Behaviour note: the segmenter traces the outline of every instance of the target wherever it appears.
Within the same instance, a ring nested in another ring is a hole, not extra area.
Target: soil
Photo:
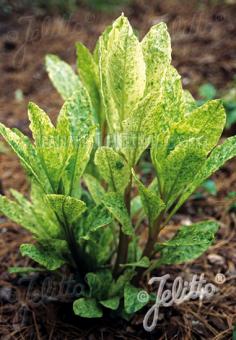
[[[234,209],[230,208],[233,200],[226,197],[228,192],[236,191],[235,159],[222,168],[214,177],[218,189],[216,197],[204,194],[200,199],[192,198],[179,212],[162,235],[164,239],[175,232],[177,225],[208,219],[212,217],[220,221],[221,227],[214,245],[199,259],[191,263],[175,266],[166,266],[154,274],[159,276],[169,273],[172,281],[179,275],[189,281],[193,275],[204,273],[207,282],[215,283],[219,290],[210,300],[200,299],[161,309],[160,316],[156,329],[151,333],[144,331],[142,323],[146,310],[138,314],[128,322],[106,316],[101,320],[82,320],[72,315],[70,301],[47,301],[36,305],[27,293],[27,284],[7,273],[7,267],[19,265],[28,266],[30,262],[19,255],[18,250],[20,244],[31,240],[31,235],[1,215],[0,220],[0,339],[7,339],[179,339],[231,339],[236,318],[236,218]],[[54,120],[63,102],[50,83],[44,68],[44,56],[48,53],[56,53],[75,67],[75,41],[81,41],[93,49],[96,40],[106,25],[119,15],[120,11],[106,13],[94,12],[84,6],[80,6],[76,12],[67,19],[57,16],[48,16],[40,11],[32,12],[28,9],[13,12],[9,17],[0,13],[0,74],[0,121],[11,127],[16,127],[28,134],[27,103],[31,101],[38,103]],[[199,84],[210,82],[220,89],[225,89],[236,74],[236,24],[235,19],[236,5],[213,1],[151,1],[138,0],[124,10],[141,38],[151,25],[164,20],[168,24],[172,39],[173,53],[173,62],[182,76],[184,85],[196,96]],[[0,155],[0,192],[8,195],[10,187],[28,194],[28,186],[25,176],[15,156],[10,151]],[[42,277],[35,274],[35,289],[39,289]],[[225,275],[226,281],[219,285],[219,277],[219,273]],[[147,289],[146,281],[141,284]]]

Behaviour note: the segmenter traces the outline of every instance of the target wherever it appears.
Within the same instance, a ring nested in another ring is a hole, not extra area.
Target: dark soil
[[[236,323],[236,222],[235,210],[229,208],[233,202],[226,198],[227,192],[236,191],[236,160],[230,162],[214,176],[218,190],[217,197],[204,195],[200,200],[192,199],[185,205],[161,236],[164,238],[170,236],[179,224],[184,224],[213,217],[220,221],[221,227],[215,243],[208,252],[196,261],[184,265],[163,267],[155,274],[159,276],[170,273],[172,282],[178,274],[189,281],[191,275],[204,273],[207,281],[215,284],[216,273],[222,273],[227,278],[223,285],[218,284],[219,290],[211,300],[198,300],[162,309],[156,330],[151,334],[144,331],[142,324],[145,311],[137,315],[129,322],[105,317],[101,320],[82,320],[73,316],[71,312],[71,305],[62,300],[53,302],[45,302],[36,306],[27,292],[27,282],[24,284],[6,271],[9,266],[21,265],[25,266],[30,265],[29,261],[18,254],[19,245],[30,240],[30,235],[0,215],[0,335],[1,339],[115,339],[232,339],[233,328]],[[97,37],[103,30],[120,13],[98,13],[81,6],[76,13],[66,20],[58,16],[46,16],[40,12],[35,14],[27,10],[20,12],[13,12],[10,17],[0,14],[0,90],[0,121],[11,127],[17,127],[28,134],[27,103],[32,100],[37,103],[55,118],[61,105],[62,101],[50,84],[43,66],[45,53],[55,53],[75,66],[75,54],[74,43],[80,40],[93,49]],[[205,82],[211,82],[219,88],[224,89],[231,82],[236,71],[236,24],[235,19],[236,5],[211,5],[210,1],[151,1],[137,0],[133,5],[124,9],[141,38],[151,25],[164,20],[168,25],[172,36],[173,52],[173,62],[183,77],[184,85],[196,95],[198,86]],[[0,154],[0,190],[7,195],[10,187],[27,194],[28,184],[16,158],[11,152]],[[41,276],[36,277],[35,290],[40,289]],[[19,89],[24,97],[19,96]],[[145,280],[143,286],[148,287]]]

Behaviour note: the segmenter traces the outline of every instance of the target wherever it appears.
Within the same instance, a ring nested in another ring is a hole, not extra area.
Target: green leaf
[[[76,44],[77,58],[77,66],[80,77],[88,92],[90,96],[93,107],[95,110],[95,123],[101,122],[102,119],[101,114],[101,108],[99,88],[99,74],[98,67],[95,62],[93,56],[89,51],[81,42]]]
[[[160,91],[161,84],[163,77],[163,75],[166,71],[167,66],[170,65],[171,59],[171,44],[170,37],[168,33],[166,23],[159,23],[151,28],[142,41],[142,48],[145,62],[146,66],[146,94],[154,89]]]
[[[152,225],[162,211],[165,209],[165,205],[160,196],[159,192],[155,192],[155,191],[145,187],[137,177],[133,170],[133,175],[138,188],[141,199],[143,204],[144,210],[146,214],[147,215],[151,225]]]
[[[104,300],[99,301],[101,305],[102,305],[107,308],[113,310],[117,310],[119,306],[120,300],[120,298],[118,297],[114,297]]]
[[[92,110],[90,101],[87,95],[82,91],[79,93],[75,93],[70,99],[66,101],[61,110],[58,119],[58,125],[60,126],[62,121],[68,120],[70,133],[73,141],[73,145],[70,158],[63,177],[65,193],[72,196],[77,196],[77,193],[79,186],[80,177],[82,176],[89,161],[94,142],[95,128],[92,117]]]
[[[163,169],[163,173],[161,174],[164,178],[164,189],[165,193],[164,195],[166,202],[170,205],[185,188],[186,186],[192,179],[205,160],[203,151],[200,145],[200,140],[194,139],[194,138],[184,142],[180,143],[167,157]]]
[[[225,125],[226,120],[226,116],[224,108],[220,100],[213,100],[208,102],[199,108],[193,111],[187,116],[186,123],[186,130],[193,128],[192,133],[193,137],[201,137],[202,139],[201,145],[205,144],[204,145],[205,151],[206,149],[206,154],[217,144],[222,133]]]
[[[46,65],[46,69],[49,75],[49,77],[55,87],[64,100],[66,100],[72,96],[75,91],[78,91],[83,87],[81,82],[70,66],[55,55],[50,54],[46,56],[45,61]]]
[[[188,113],[192,111],[197,108],[197,104],[195,100],[191,94],[188,90],[184,90],[183,94],[185,105],[185,111]]]
[[[179,200],[175,208],[172,213],[173,215],[179,208],[194,191],[200,186],[202,182],[213,174],[217,170],[222,166],[223,166],[226,161],[236,156],[236,136],[234,136],[229,138],[222,144],[218,146],[212,151],[210,155],[193,178],[190,184],[186,188]]]
[[[109,224],[113,221],[113,219],[111,215],[107,209],[102,204],[97,206],[96,206],[92,209],[90,209],[88,215],[85,220],[84,224],[84,228],[86,235],[82,238],[87,239],[88,239],[93,236],[90,234],[93,233],[104,227]]]
[[[95,163],[101,175],[105,180],[108,184],[111,190],[116,192],[123,193],[129,181],[130,177],[130,169],[126,161],[123,156],[109,147],[103,147],[99,148],[96,152],[95,157]]]
[[[48,199],[51,205],[51,206],[61,221],[63,222],[67,221],[70,225],[71,224],[77,220],[86,209],[86,206],[84,202],[73,197],[61,195],[51,194],[52,195],[47,195],[47,199]]]
[[[233,336],[232,340],[236,340],[236,325],[234,325]]]
[[[132,167],[137,163],[143,152],[147,148],[150,143],[150,136],[152,132],[150,125],[154,125],[150,123],[150,120],[153,124],[153,120],[152,118],[156,108],[155,105],[157,95],[152,93],[146,96],[135,105],[129,116],[122,124],[123,129],[125,132],[121,134],[122,140],[122,145],[121,149],[129,163],[130,167]]]
[[[134,235],[134,231],[128,212],[126,208],[122,197],[118,194],[112,192],[110,193],[106,193],[103,198],[102,202],[111,213],[117,221],[121,224],[123,233],[131,236]]]
[[[38,159],[37,154],[35,149],[30,142],[29,138],[20,133],[18,130],[14,129],[14,131],[6,127],[0,123],[0,133],[16,154],[19,158],[23,166],[27,171],[29,175],[33,176],[37,182],[45,187],[46,187],[50,184],[47,182],[47,178],[41,164]]]
[[[81,317],[88,318],[97,318],[102,317],[103,313],[102,314],[102,310],[96,300],[97,299],[85,298],[81,298],[76,300],[75,300],[73,304],[73,310],[75,314]]]
[[[145,257],[142,257],[139,261],[131,263],[123,264],[119,265],[122,267],[133,267],[148,268],[150,264],[150,261],[148,257],[144,256]]]
[[[125,310],[128,314],[132,314],[143,308],[148,302],[149,300],[149,296],[147,293],[146,298],[147,299],[140,299],[140,294],[139,294],[142,290],[135,287],[130,284],[126,284],[124,291],[124,304]]]
[[[135,275],[135,271],[133,269],[129,268],[124,270],[123,274],[119,276],[115,282],[113,281],[110,287],[109,291],[109,295],[112,296],[118,296],[121,298],[123,298],[124,294],[124,289],[126,284],[130,282]]]
[[[217,93],[217,91],[215,87],[211,84],[209,83],[205,83],[207,84],[203,84],[199,89],[199,95],[203,98],[207,100],[211,100],[215,98]]]
[[[64,263],[65,265],[65,260],[57,253],[52,250],[54,249],[45,249],[41,247],[39,248],[32,244],[22,244],[20,247],[20,251],[22,255],[23,256],[27,256],[29,257],[33,260],[38,263],[42,266],[47,268],[49,270],[54,270],[59,269]]]
[[[133,217],[139,213],[140,212],[141,212],[143,207],[141,197],[139,196],[134,196],[136,197],[132,198],[131,203],[131,217]]]
[[[57,192],[59,185],[60,180],[65,169],[69,161],[71,153],[72,148],[68,121],[66,118],[60,122],[57,128],[54,127],[46,113],[35,104],[29,103],[28,109],[28,113],[31,124],[30,123],[30,128],[32,132],[35,142],[37,153],[40,160],[51,184],[51,188],[52,192]]]
[[[212,221],[202,221],[204,222],[197,223],[190,226],[184,226],[180,228],[176,235],[170,240],[164,243],[157,245],[156,250],[160,252],[161,256],[157,263],[162,264],[176,264],[195,259],[202,255],[209,247],[212,243],[215,237],[215,233],[216,233],[219,227],[219,223]]]
[[[205,191],[211,195],[216,196],[217,192],[217,189],[216,184],[213,180],[209,179],[205,181],[204,181],[202,185],[202,187]]]
[[[41,268],[29,267],[9,267],[8,270],[9,273],[12,274],[24,274],[36,272],[45,272],[45,269]]]
[[[111,129],[115,131],[121,127],[121,123],[130,113],[133,106],[143,95],[145,84],[145,65],[142,53],[142,50],[137,38],[133,32],[127,18],[122,15],[113,24],[112,28],[106,37],[106,41],[101,41],[100,50],[102,50],[102,54],[100,60],[100,64],[103,98],[105,99],[105,103],[107,118]]]
[[[105,192],[104,188],[102,186],[96,177],[93,176],[88,174],[84,174],[83,178],[87,187],[93,199],[96,204],[100,204],[103,196]]]
[[[104,227],[102,232],[97,231],[90,234],[88,238],[88,236],[83,237],[88,241],[87,244],[87,248],[89,253],[93,257],[94,261],[99,265],[97,266],[102,266],[106,265],[110,261],[111,255],[115,250],[115,241],[116,235],[112,226],[108,225],[105,229]]]
[[[45,220],[46,216],[48,217],[47,213],[42,206],[40,211],[37,210],[34,204],[32,204],[28,201],[19,193],[12,191],[13,195],[18,198],[18,202],[9,199],[5,196],[0,195],[0,211],[6,216],[13,221],[19,224],[27,230],[31,232],[33,235],[39,239],[44,239],[50,237],[56,237],[58,232],[58,226],[54,224],[53,219],[48,219],[47,224],[47,231],[44,227]]]
[[[69,130],[75,145],[82,136],[86,136],[92,127],[94,127],[93,116],[93,110],[90,99],[87,92],[84,90],[73,92],[73,96],[68,99],[64,104],[61,109],[58,118],[58,125],[60,125],[62,121],[68,120]]]
[[[108,291],[112,282],[112,276],[111,271],[107,270],[103,270],[95,273],[91,272],[86,274],[86,280],[90,290],[89,295],[90,293],[90,297],[95,298],[99,298],[97,299],[101,300],[105,299],[108,295]]]

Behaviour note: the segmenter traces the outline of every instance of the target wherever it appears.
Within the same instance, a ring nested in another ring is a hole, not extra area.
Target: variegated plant
[[[127,19],[122,15],[100,37],[93,53],[80,43],[76,44],[78,76],[70,66],[53,55],[46,56],[46,67],[50,78],[65,102],[59,114],[56,126],[52,124],[46,113],[35,104],[29,103],[30,128],[33,135],[33,142],[19,131],[0,125],[1,134],[19,157],[29,177],[32,189],[29,200],[12,190],[14,200],[0,195],[0,211],[31,232],[36,239],[36,243],[21,245],[21,254],[29,257],[40,265],[40,269],[57,270],[64,265],[68,266],[86,286],[83,296],[74,302],[74,312],[83,317],[101,317],[104,308],[108,308],[124,316],[128,317],[145,305],[136,299],[139,288],[133,284],[141,274],[164,264],[179,263],[199,257],[213,241],[218,225],[216,221],[206,221],[181,228],[171,240],[161,243],[158,238],[160,232],[175,213],[202,182],[236,154],[236,136],[217,146],[225,124],[225,113],[220,101],[212,100],[198,108],[190,93],[182,88],[180,76],[171,64],[171,50],[170,39],[165,23],[155,24],[140,43]],[[148,187],[143,184],[138,173],[142,163],[138,162],[142,154],[149,151],[155,177]],[[139,224],[146,219],[148,223],[148,237],[144,246],[139,241]]]

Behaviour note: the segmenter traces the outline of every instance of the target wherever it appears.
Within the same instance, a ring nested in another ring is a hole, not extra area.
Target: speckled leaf
[[[194,191],[200,186],[203,181],[209,177],[222,166],[223,166],[226,161],[236,156],[236,135],[227,139],[224,143],[220,145],[215,148],[197,173],[193,178],[191,182],[187,187],[177,204],[173,212],[176,212],[179,208]]]
[[[185,104],[185,111],[188,113],[192,111],[197,108],[197,103],[191,94],[188,90],[184,90],[183,93],[184,100]]]
[[[146,299],[140,299],[139,297],[140,295],[139,294],[141,291],[141,289],[135,287],[128,283],[129,284],[126,284],[124,291],[124,304],[125,310],[128,314],[132,314],[143,308],[149,301],[149,296],[147,292]]]
[[[153,223],[159,215],[164,209],[165,208],[165,204],[164,203],[160,197],[160,193],[157,191],[151,190],[150,188],[146,188],[141,182],[135,174],[133,171],[133,175],[143,204],[144,210],[149,220],[151,226]]]
[[[88,217],[87,215],[84,224],[84,230],[85,234],[82,239],[89,239],[93,236],[91,234],[106,226],[112,222],[113,220],[112,216],[108,210],[101,204],[89,210]]]
[[[183,226],[172,239],[164,243],[157,245],[156,250],[160,252],[161,256],[159,261],[158,259],[158,264],[176,264],[195,259],[202,255],[208,248],[212,243],[215,237],[215,233],[216,233],[219,227],[219,223],[212,221],[202,221],[204,222],[197,223],[190,226]]]
[[[55,87],[64,100],[65,100],[71,97],[75,91],[79,91],[83,86],[77,75],[75,74],[70,65],[60,59],[60,58],[55,55],[49,54],[48,56],[47,54],[45,61],[46,65],[46,69],[49,75],[49,77]]]
[[[142,257],[139,261],[131,263],[123,264],[121,264],[121,267],[133,267],[148,268],[150,264],[150,261],[148,257]]]
[[[142,47],[144,58],[146,65],[146,94],[154,90],[160,91],[162,79],[166,71],[167,66],[170,65],[171,59],[171,44],[170,37],[168,33],[166,24],[162,22],[152,27],[146,35],[142,41]]]
[[[163,161],[162,170],[160,175],[164,180],[164,201],[170,205],[186,187],[200,168],[205,160],[204,152],[201,147],[201,140],[192,138],[177,145],[175,149],[171,151],[167,158]]]
[[[73,310],[75,314],[81,317],[88,318],[97,318],[102,317],[103,313],[101,308],[97,302],[96,299],[88,298],[82,298],[75,300],[73,304]]]
[[[91,127],[94,126],[92,108],[91,102],[86,91],[81,91],[79,92],[75,92],[72,97],[67,100],[62,107],[59,114],[58,119],[58,125],[61,125],[63,121],[68,120],[69,130],[75,144],[82,135],[86,135]]]
[[[116,296],[123,297],[124,295],[124,288],[126,284],[130,282],[135,275],[135,272],[133,268],[128,268],[124,270],[123,274],[120,275],[115,282],[113,281],[110,287],[109,292],[110,296]]]
[[[47,268],[49,270],[55,270],[60,268],[65,262],[65,260],[58,254],[51,249],[47,249],[41,248],[38,247],[33,244],[22,244],[20,247],[20,251],[22,255],[23,256],[27,256],[31,258],[33,260],[38,263],[42,266]]]
[[[161,99],[160,103],[163,114],[164,124],[162,121],[162,127],[165,123],[168,127],[175,122],[178,122],[182,120],[185,112],[185,102],[184,98],[182,85],[180,76],[176,69],[171,65],[170,65],[167,70],[162,86],[162,92]]]
[[[130,170],[128,165],[126,161],[123,156],[109,147],[100,147],[97,151],[95,155],[95,163],[101,175],[109,185],[110,189],[117,192],[123,193],[129,181],[130,175]]]
[[[27,274],[37,272],[45,272],[45,269],[41,268],[31,267],[9,267],[8,270],[9,273],[12,274]]]
[[[143,151],[147,148],[150,143],[150,128],[153,115],[156,111],[155,104],[157,100],[157,96],[152,93],[146,96],[135,105],[130,115],[122,124],[123,129],[124,133],[122,135],[122,145],[121,149],[128,161],[132,168],[138,161]]]
[[[99,74],[98,65],[94,62],[93,56],[87,48],[80,42],[76,44],[77,58],[77,66],[80,77],[88,92],[90,96],[93,107],[95,110],[95,119],[96,123],[101,122],[102,117],[100,117],[101,113],[101,108],[99,88]]]
[[[86,209],[86,206],[84,202],[73,197],[61,195],[51,194],[52,195],[47,195],[47,199],[48,199],[53,209],[61,221],[63,222],[67,221],[70,224],[77,220]]]
[[[43,168],[37,156],[37,152],[27,136],[25,136],[16,129],[10,129],[6,127],[0,123],[0,133],[16,154],[19,158],[23,166],[26,170],[28,174],[34,178],[38,183],[48,189],[49,189],[50,185],[46,176]]]
[[[117,310],[119,306],[120,300],[120,298],[118,297],[114,297],[104,300],[99,301],[100,304],[109,309],[113,310]]]
[[[31,124],[30,123],[30,128],[32,132],[35,142],[37,153],[39,157],[50,182],[52,187],[52,192],[57,192],[61,178],[66,167],[69,161],[71,155],[72,149],[71,139],[69,129],[69,123],[66,117],[63,119],[57,127],[54,127],[46,113],[35,104],[29,103],[28,109],[28,113]]]
[[[99,61],[100,55],[102,51],[101,50],[101,41],[105,48],[107,48],[107,42],[109,38],[109,34],[112,28],[112,25],[108,25],[100,36],[96,43],[95,48],[93,52],[93,54],[94,60],[97,65],[99,65]]]
[[[121,123],[119,120],[119,115],[113,98],[111,93],[111,89],[109,86],[107,76],[107,58],[108,54],[107,45],[107,41],[109,37],[110,29],[109,29],[99,38],[96,50],[96,57],[98,61],[99,69],[99,73],[100,87],[102,103],[106,116],[107,123],[111,132],[115,131],[121,127]]]
[[[40,234],[40,230],[38,228],[37,221],[34,217],[33,214],[29,214],[29,208],[25,207],[26,208],[22,208],[18,203],[11,200],[4,196],[0,195],[0,212],[2,213],[10,219],[15,222],[19,224],[32,233],[37,236]]]
[[[93,147],[95,131],[95,128],[92,117],[92,110],[90,101],[88,97],[82,93],[78,93],[76,92],[70,99],[66,101],[61,110],[58,119],[58,126],[60,126],[63,121],[67,119],[69,122],[69,126],[70,134],[72,138],[73,142],[73,146],[71,152],[71,156],[65,171],[63,178],[65,189],[65,193],[69,195],[76,196],[78,191],[80,178],[83,174],[90,158],[90,155]]]
[[[87,187],[93,199],[96,204],[100,204],[103,196],[105,192],[104,188],[102,186],[96,177],[93,176],[88,174],[84,174],[83,178]]]
[[[102,202],[111,213],[118,222],[122,225],[122,229],[125,235],[134,235],[134,231],[131,223],[129,215],[124,203],[122,196],[116,193],[110,192],[112,193],[106,193],[103,198]]]
[[[193,130],[192,135],[196,137],[202,137],[201,148],[204,144],[205,151],[206,149],[206,154],[216,145],[223,131],[225,124],[226,120],[226,116],[224,108],[222,104],[219,100],[213,100],[208,102],[199,108],[194,110],[187,116],[186,125],[186,130],[192,128]]]
[[[130,25],[127,18],[122,15],[113,24],[112,28],[106,38],[106,40],[100,41],[100,74],[102,85],[103,98],[105,102],[107,117],[111,129],[116,130],[121,127],[121,122],[130,115],[131,110],[138,100],[142,98],[145,86],[145,66],[141,46]]]
[[[108,291],[112,283],[113,277],[112,279],[112,274],[110,270],[102,270],[95,273],[91,272],[86,274],[86,281],[89,287],[89,291],[90,297],[97,298],[100,300],[102,300],[108,297]]]

